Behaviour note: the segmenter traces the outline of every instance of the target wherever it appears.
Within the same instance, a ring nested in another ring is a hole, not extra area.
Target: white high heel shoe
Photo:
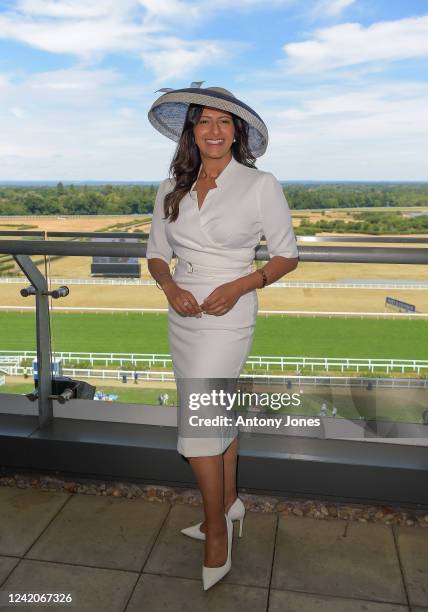
[[[235,501],[230,508],[227,513],[228,517],[233,521],[239,520],[239,537],[242,537],[243,522],[245,514],[245,507],[241,499],[238,496]],[[194,539],[205,541],[206,538],[205,535],[200,529],[202,522],[197,524],[181,530],[183,534]]]
[[[231,553],[233,534],[233,523],[226,513],[225,515],[227,530],[227,559],[224,565],[219,567],[207,567],[203,564],[202,571],[202,575],[203,587],[205,591],[209,589],[226,575],[231,570]]]

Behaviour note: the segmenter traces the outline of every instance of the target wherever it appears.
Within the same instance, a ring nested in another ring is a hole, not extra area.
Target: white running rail
[[[312,372],[319,370],[344,372],[348,370],[360,372],[360,370],[374,372],[399,372],[404,374],[410,372],[422,374],[428,371],[428,360],[406,359],[327,357],[281,356],[250,356],[246,360],[245,369],[253,371],[262,369],[266,371],[279,370],[283,371],[293,369],[298,373],[303,369],[308,369]],[[120,353],[77,352],[62,352],[56,351],[54,355],[56,359],[62,360],[63,366],[73,367],[82,362],[89,364],[91,368],[98,366],[132,367],[159,368],[172,368],[172,360],[170,354]],[[34,360],[37,355],[36,351],[0,350],[0,369],[3,364],[12,367],[21,365],[23,360]]]
[[[412,319],[417,318],[428,318],[428,313],[390,312],[363,312],[341,311],[314,311],[292,310],[258,310],[258,315],[278,315],[285,316],[285,315],[314,317],[326,316],[330,317],[334,316],[345,317],[361,317],[373,316],[379,318],[392,317]],[[97,313],[132,312],[144,314],[145,312],[158,313],[168,313],[168,308],[137,308],[105,307],[74,307],[70,306],[62,307],[55,305],[54,311],[59,312],[76,312],[80,313],[93,312]],[[17,311],[20,312],[35,311],[35,306],[15,306],[0,306],[0,310],[13,312]]]
[[[260,374],[242,374],[240,378],[244,380],[248,377],[262,383],[294,384],[301,385],[347,387],[367,387],[369,383],[374,387],[395,388],[428,388],[428,379],[375,378],[371,379],[364,378],[358,379],[345,377],[315,376]],[[122,376],[126,376],[127,382],[132,383],[136,372],[138,375],[138,381],[152,381],[175,382],[174,374],[170,371],[118,370],[96,370],[77,368],[64,368],[62,374],[75,378],[99,379],[124,381]],[[25,371],[32,376],[32,369],[18,366],[12,374],[17,376],[22,375]]]
[[[348,281],[332,282],[298,281],[285,281],[272,283],[268,288],[304,288],[339,289],[343,288],[350,289],[365,289],[428,290],[428,282],[406,281],[399,283],[392,281],[359,281],[355,278],[355,282]],[[129,278],[72,278],[52,277],[48,279],[52,284],[83,285],[109,285],[152,286],[156,284],[152,279]],[[0,276],[0,284],[27,284],[26,277],[14,277]]]

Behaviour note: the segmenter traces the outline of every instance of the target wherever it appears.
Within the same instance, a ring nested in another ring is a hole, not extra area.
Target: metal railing
[[[314,281],[278,281],[270,284],[268,288],[304,288],[339,289],[343,288],[350,289],[371,289],[428,290],[428,281],[401,281],[403,282],[384,280],[379,280],[367,281],[355,279],[354,281],[342,281],[337,282],[331,281],[320,282]],[[131,286],[155,286],[155,281],[149,279],[118,277],[120,278],[80,278],[50,277],[50,282],[56,284],[79,285]],[[8,276],[0,277],[0,284],[21,284],[26,281],[25,277]]]
[[[368,358],[328,357],[282,356],[271,356],[249,355],[243,368],[254,370],[256,368],[268,370],[288,370],[291,366],[297,370],[309,367],[313,372],[315,368],[321,368],[326,371],[335,370],[354,370],[358,372],[362,370],[373,372],[377,370],[389,372],[396,371],[403,373],[410,371],[420,374],[424,370],[428,370],[428,360],[405,359]],[[172,367],[172,359],[170,354],[114,353],[55,351],[55,358],[61,360],[64,365],[71,365],[81,362],[89,362],[92,367],[96,364],[121,366],[125,365],[140,366],[147,363],[147,367]],[[23,360],[31,360],[37,357],[37,351],[26,351],[0,350],[0,368],[4,365],[20,366]]]
[[[36,300],[36,326],[38,373],[38,392],[39,424],[42,428],[53,420],[51,368],[51,347],[48,298],[49,294],[47,281],[29,257],[34,255],[51,256],[88,256],[145,257],[147,244],[143,242],[128,243],[103,241],[98,242],[49,240],[46,238],[57,237],[79,238],[102,237],[106,238],[131,237],[127,232],[106,233],[96,232],[33,232],[14,231],[1,233],[5,235],[27,237],[44,235],[45,240],[0,240],[0,254],[12,255],[20,268],[34,288]],[[376,263],[391,264],[428,264],[428,248],[419,247],[399,248],[395,247],[327,246],[299,246],[299,260],[310,262]],[[334,237],[302,237],[301,242],[327,241],[370,242],[386,242],[385,238],[355,237]],[[269,254],[265,245],[259,245],[255,251],[255,260],[269,260]],[[428,244],[428,239],[411,238],[412,242]],[[388,239],[390,243],[411,242],[407,239]],[[132,238],[145,238],[146,234],[133,233]]]

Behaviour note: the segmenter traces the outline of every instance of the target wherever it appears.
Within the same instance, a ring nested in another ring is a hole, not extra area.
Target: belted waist
[[[178,272],[185,272],[192,275],[194,273],[209,276],[228,276],[239,277],[237,276],[248,274],[252,272],[252,267],[251,263],[247,265],[242,265],[231,267],[221,267],[217,265],[204,265],[179,257],[177,257],[175,270]]]

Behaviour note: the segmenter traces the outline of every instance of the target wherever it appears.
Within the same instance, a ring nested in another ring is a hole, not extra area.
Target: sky
[[[49,180],[158,181],[167,177],[176,144],[153,129],[146,116],[161,87],[188,88],[192,81],[203,81],[202,87],[223,86],[261,115],[269,130],[268,151],[256,161],[257,168],[271,172],[281,181],[295,180],[428,181],[428,0],[163,0],[0,0],[0,180]]]

